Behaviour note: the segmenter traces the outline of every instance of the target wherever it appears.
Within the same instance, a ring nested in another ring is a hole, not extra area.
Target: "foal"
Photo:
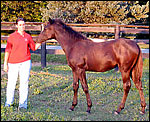
[[[88,88],[85,71],[89,71],[104,72],[112,69],[118,66],[122,76],[124,93],[122,98],[121,103],[118,107],[117,111],[114,113],[119,114],[121,110],[125,107],[125,103],[131,86],[130,76],[131,77],[136,87],[139,91],[141,102],[141,113],[144,114],[146,105],[143,92],[141,79],[142,79],[143,66],[142,55],[141,51],[138,45],[134,41],[127,39],[118,39],[106,42],[104,42],[96,43],[89,39],[88,39],[65,24],[60,20],[57,19],[53,20],[49,19],[49,20],[48,24],[40,34],[38,40],[38,42],[43,42],[49,39],[56,39],[59,43],[64,51],[67,59],[68,65],[72,68],[73,78],[73,85],[74,95],[72,105],[70,109],[73,111],[75,106],[77,105],[77,94],[79,86],[79,81],[80,81],[84,92],[85,92],[87,103],[87,112],[90,113],[92,104],[88,90]]]

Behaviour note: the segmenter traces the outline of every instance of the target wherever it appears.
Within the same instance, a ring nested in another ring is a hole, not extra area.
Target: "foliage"
[[[43,22],[47,21],[49,17],[54,18],[59,18],[63,20],[64,22],[69,23],[89,23],[110,24],[140,24],[149,25],[149,1],[1,1],[1,21],[15,21],[19,17],[23,17],[26,21],[31,22]],[[92,33],[84,32],[85,34],[90,36],[93,38],[114,38],[114,34],[112,33]],[[7,34],[9,33],[12,31],[8,31]],[[143,36],[144,38],[143,34],[139,34]],[[147,34],[145,37],[147,38]],[[5,34],[4,32],[2,35]]]
[[[82,10],[83,9],[84,9],[86,2],[84,1],[49,1],[47,7],[48,8],[42,8],[41,11],[43,13],[41,13],[43,17],[43,19],[42,17],[43,21],[47,21],[50,15],[51,18],[61,18],[63,21],[68,22],[78,22],[76,21],[80,22],[80,19],[79,14]]]
[[[54,18],[61,18],[64,22],[69,23],[91,23],[110,24],[108,23],[115,24],[131,24],[137,22],[142,24],[148,24],[149,22],[149,14],[148,16],[149,10],[149,1],[143,1],[145,2],[139,1],[1,1],[1,21],[14,21],[19,17],[23,17],[26,21],[39,22],[43,21],[47,21],[49,17]]]
[[[138,21],[138,20],[142,19],[144,22],[144,18],[148,18],[149,8],[149,1],[145,4],[147,5],[141,5],[137,4],[139,3],[139,1],[135,1],[137,2],[132,6],[130,8],[131,16],[135,18],[134,19]]]
[[[1,80],[1,121],[61,121],[149,121],[149,68],[147,64],[149,61],[149,59],[144,60],[144,61],[144,66],[142,82],[144,94],[147,105],[146,113],[141,116],[139,112],[141,108],[140,105],[140,98],[139,93],[132,81],[132,85],[126,103],[125,109],[121,111],[120,115],[114,115],[114,110],[116,110],[121,100],[123,93],[123,84],[121,74],[116,72],[110,71],[102,73],[96,72],[87,72],[87,80],[89,88],[89,91],[93,105],[91,110],[91,114],[88,114],[85,112],[87,107],[86,102],[86,98],[81,85],[79,82],[78,97],[78,104],[74,111],[69,112],[69,107],[71,106],[73,97],[72,80],[72,73],[71,68],[67,65],[49,65],[45,68],[41,70],[40,66],[36,66],[32,67],[29,85],[28,112],[17,112],[18,103],[19,95],[18,97],[19,91],[19,81],[16,86],[14,106],[8,108],[4,107],[6,89],[7,77],[6,75],[2,75]]]
[[[20,17],[24,18],[26,22],[27,21],[30,22],[30,21],[33,22],[41,22],[41,18],[42,18],[40,10],[40,7],[44,7],[45,6],[47,2],[35,1],[1,1],[1,21],[5,21],[9,22],[8,21],[12,22],[16,21],[17,18]]]
[[[145,22],[148,18],[149,6],[149,1],[145,4],[147,5],[141,5],[140,6],[139,1],[130,2],[132,1],[49,1],[47,7],[48,8],[42,8],[41,10],[43,18],[42,17],[43,21],[47,21],[49,17],[54,18],[60,18],[66,22],[69,23],[97,23],[106,24],[111,23],[117,24],[115,23],[122,24],[130,24],[142,19],[142,21],[144,20]]]

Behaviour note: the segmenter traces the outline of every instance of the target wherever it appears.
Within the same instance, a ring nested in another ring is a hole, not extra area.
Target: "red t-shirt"
[[[25,36],[20,35],[16,30],[14,33],[10,34],[10,35],[7,41],[7,45],[5,51],[5,52],[9,52],[10,53],[8,61],[8,63],[20,63],[31,59],[31,55],[29,47],[31,48],[31,50],[35,51],[35,44],[31,36],[25,32],[24,33],[23,35]]]

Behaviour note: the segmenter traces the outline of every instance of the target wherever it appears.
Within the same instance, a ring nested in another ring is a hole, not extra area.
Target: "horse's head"
[[[49,39],[55,39],[54,27],[53,26],[54,20],[53,20],[49,18],[49,22],[48,22],[46,26],[45,24],[44,30],[39,34],[37,42],[44,42]]]

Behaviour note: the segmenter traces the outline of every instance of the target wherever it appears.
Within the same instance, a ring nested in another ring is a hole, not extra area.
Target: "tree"
[[[144,24],[149,24],[149,1],[1,1],[1,21],[15,21],[18,17],[22,17],[27,21],[39,22],[44,21],[42,22],[47,21],[49,17],[54,18],[59,18],[63,20],[64,22],[69,23],[90,23],[111,24],[109,23],[118,24],[133,24],[137,23]]]
[[[47,21],[49,17],[52,18],[60,18],[64,21],[69,23],[70,22],[77,22],[79,21],[78,16],[78,15],[80,12],[83,7],[84,9],[84,6],[85,2],[83,1],[49,1],[46,8],[41,8],[41,13],[43,17],[42,19],[43,21]]]
[[[20,17],[24,18],[26,21],[40,22],[42,19],[41,10],[40,12],[40,7],[44,7],[45,6],[47,2],[35,1],[1,1],[1,21],[16,21],[17,18]]]
[[[138,1],[134,3],[133,6],[130,7],[130,11],[133,18],[134,18],[134,22],[143,23],[144,24],[148,24],[149,23],[148,19],[149,19],[148,13],[149,15],[149,1],[147,1],[146,5],[141,5],[140,6],[139,1]]]
[[[94,23],[107,24],[111,23],[120,24],[128,24],[135,23],[137,20],[142,21],[142,19],[146,20],[148,18],[149,8],[149,1],[147,1],[146,5],[141,5],[140,6],[139,1],[49,1],[47,5],[47,8],[43,8],[41,9],[42,15],[43,16],[42,19],[43,21],[47,21],[49,17],[54,18],[61,18],[64,22],[79,23]]]

